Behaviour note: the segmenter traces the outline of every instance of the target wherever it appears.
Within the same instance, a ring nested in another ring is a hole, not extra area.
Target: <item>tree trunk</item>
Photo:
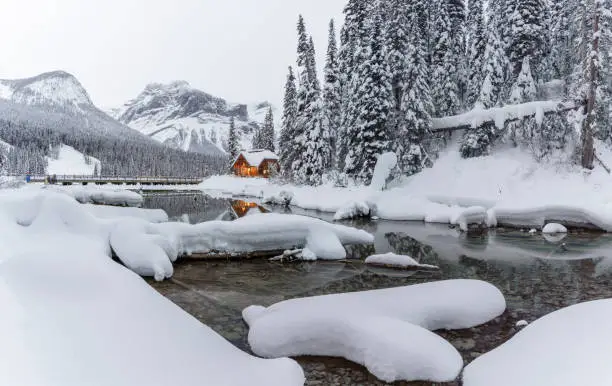
[[[585,109],[586,118],[583,123],[582,136],[582,166],[587,169],[593,169],[594,156],[593,135],[593,126],[595,118],[595,107],[597,87],[598,71],[597,63],[599,51],[599,22],[601,10],[601,5],[599,0],[595,0],[595,6],[593,18],[593,33],[592,48],[589,53],[589,87]]]

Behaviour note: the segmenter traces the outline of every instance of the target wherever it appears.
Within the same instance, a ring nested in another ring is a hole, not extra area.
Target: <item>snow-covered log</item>
[[[530,117],[542,117],[546,115],[557,114],[574,110],[583,106],[574,102],[552,101],[537,101],[520,104],[512,105],[489,109],[475,108],[463,114],[432,119],[432,132],[474,129],[485,125],[496,126],[502,128],[508,123]]]

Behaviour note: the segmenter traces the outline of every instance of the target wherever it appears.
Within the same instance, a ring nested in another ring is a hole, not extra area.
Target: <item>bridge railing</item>
[[[198,184],[205,179],[202,177],[164,177],[142,176],[135,177],[117,176],[102,176],[80,175],[48,175],[44,176],[38,175],[31,175],[29,179],[32,182],[42,182],[47,181],[51,176],[56,183],[83,183],[87,182],[96,183],[129,183],[174,184]]]

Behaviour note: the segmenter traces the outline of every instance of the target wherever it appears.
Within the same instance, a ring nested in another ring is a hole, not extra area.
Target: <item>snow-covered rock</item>
[[[334,218],[336,221],[361,217],[370,217],[373,211],[370,207],[371,204],[366,202],[360,201],[351,201],[336,211]]]
[[[291,205],[291,202],[293,198],[293,193],[288,190],[283,190],[278,193],[267,196],[264,197],[262,201],[264,204],[284,206],[286,207]]]
[[[457,377],[463,366],[461,357],[451,345],[429,330],[469,328],[486,322],[500,315],[505,309],[505,301],[500,291],[488,283],[472,280],[449,280],[388,289],[328,295],[287,300],[268,307],[252,306],[243,310],[243,317],[249,326],[249,344],[256,354],[267,358],[306,355],[340,356],[364,365],[376,376],[384,381],[410,380],[452,381]]]
[[[566,227],[560,224],[556,223],[547,223],[542,230],[542,233],[547,234],[554,234],[567,233],[568,231]]]
[[[243,149],[250,149],[253,135],[263,122],[270,104],[265,102],[249,106],[242,104],[232,104],[221,98],[216,97],[194,88],[185,81],[178,81],[168,84],[149,84],[138,96],[121,107],[111,111],[112,115],[121,122],[161,142],[183,150],[211,154],[225,154],[228,142],[230,118],[235,117],[235,124],[241,138],[240,142]]]
[[[425,264],[421,264],[417,261],[411,257],[406,255],[398,255],[394,253],[388,253],[386,254],[373,255],[366,258],[365,261],[366,264],[375,265],[379,265],[391,267],[404,268],[426,268],[437,269],[437,266]]]
[[[612,374],[609,370],[609,364],[612,359],[612,331],[606,322],[612,317],[612,299],[606,299],[582,303],[556,311],[533,322],[521,330],[508,341],[492,351],[479,357],[466,367],[463,376],[463,385],[468,386],[530,386],[553,385],[557,386],[602,385],[612,384]]]

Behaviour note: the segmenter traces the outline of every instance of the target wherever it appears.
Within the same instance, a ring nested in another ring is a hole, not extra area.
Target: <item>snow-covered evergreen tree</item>
[[[299,85],[297,95],[297,117],[295,123],[295,137],[292,142],[295,153],[294,160],[290,166],[291,176],[295,182],[312,185],[319,185],[322,181],[322,176],[329,166],[331,153],[329,133],[325,124],[325,115],[319,82],[316,69],[315,50],[312,38],[307,36],[305,26],[301,15],[298,24],[298,63]]]
[[[341,124],[337,139],[337,151],[338,167],[344,170],[344,162],[348,153],[347,133],[356,120],[356,114],[354,102],[354,92],[351,88],[354,83],[353,78],[358,72],[358,67],[369,58],[362,56],[369,51],[370,40],[370,21],[373,5],[370,0],[349,0],[344,9],[345,22],[341,31],[341,43],[339,53],[339,66],[341,97]]]
[[[453,26],[449,11],[449,5],[447,0],[437,0],[436,5],[437,11],[434,23],[435,27],[433,41],[432,65],[433,69],[431,81],[431,87],[432,97],[435,102],[434,107],[434,115],[441,117],[456,114],[460,108],[459,83],[459,59],[456,55],[456,51],[453,45],[457,42],[452,38],[453,30]]]
[[[468,5],[467,30],[468,46],[468,72],[466,104],[471,108],[477,100],[478,100],[484,79],[483,75],[484,59],[486,44],[484,24],[484,9],[482,0],[469,0]]]
[[[497,30],[494,26],[490,26],[488,31],[487,42],[484,55],[483,81],[478,100],[485,108],[489,108],[494,107],[501,102],[504,89],[504,85],[506,77],[507,59]]]
[[[341,123],[341,117],[342,109],[340,78],[338,63],[338,53],[334,20],[331,20],[329,26],[329,32],[328,47],[324,72],[324,89],[323,94],[325,118],[325,124],[330,137],[330,158],[328,168],[336,167],[337,161],[337,139]]]
[[[235,125],[235,120],[233,116],[230,119],[229,137],[228,142],[228,151],[230,162],[234,162],[238,156],[241,151],[239,141],[239,137]]]
[[[369,47],[363,47],[360,56],[366,59],[360,63],[357,73],[352,77],[350,90],[353,101],[354,123],[347,128],[348,153],[345,162],[345,173],[365,183],[370,182],[378,156],[390,148],[389,137],[387,130],[387,121],[391,106],[391,96],[392,90],[390,69],[385,58],[384,43],[384,37],[382,31],[382,22],[380,13],[376,12],[371,23],[370,42]]]
[[[291,171],[291,166],[295,160],[296,154],[294,148],[294,140],[296,136],[297,104],[297,90],[295,82],[295,78],[292,67],[290,66],[286,82],[283,103],[283,109],[282,126],[279,141],[279,155],[282,171],[286,174]]]
[[[524,56],[521,70],[511,90],[509,99],[509,103],[514,104],[519,104],[533,101],[536,96],[536,86],[532,74],[529,56]],[[529,144],[533,145],[535,136],[536,123],[534,118],[528,118],[509,123],[507,128],[508,136],[517,144]],[[541,143],[537,145],[541,148]]]
[[[409,22],[410,28],[405,67],[406,71],[403,88],[401,105],[400,109],[402,113],[394,146],[394,150],[398,157],[399,166],[403,173],[410,175],[421,171],[426,164],[426,154],[423,147],[424,139],[430,134],[431,126],[431,114],[433,107],[429,82],[429,76],[427,60],[427,41],[426,30],[423,25],[418,21],[422,19],[423,4],[418,2],[409,7]]]
[[[528,58],[529,62],[531,68],[538,68],[543,58],[547,51],[549,37],[548,35],[549,27],[545,23],[550,20],[547,15],[549,11],[545,0],[523,0],[515,2],[515,8],[509,21],[511,25],[511,33],[510,44],[508,48],[508,54],[511,66],[514,81],[520,72],[525,58]]]
[[[261,130],[261,143],[259,146],[260,149],[265,149],[270,151],[275,152],[275,133],[272,107],[269,108],[266,114],[263,126]]]

